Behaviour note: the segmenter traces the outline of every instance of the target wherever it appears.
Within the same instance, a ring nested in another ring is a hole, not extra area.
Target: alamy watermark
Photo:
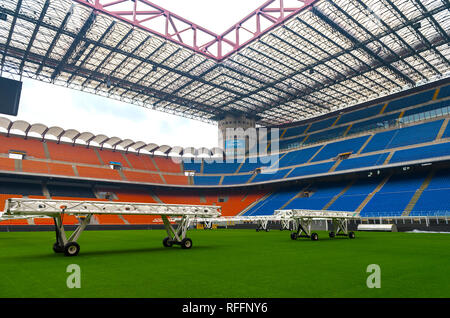
[[[367,266],[366,271],[366,272],[371,274],[367,277],[366,284],[368,288],[381,288],[381,269],[379,265],[377,264],[371,264]]]
[[[67,277],[66,282],[67,287],[71,289],[76,288],[81,288],[81,269],[79,265],[75,264],[71,264],[67,266],[66,271],[66,272],[71,274]]]
[[[199,155],[192,157],[187,156],[182,158],[176,157],[171,157],[175,162],[179,164],[182,160],[186,160],[191,163],[200,163],[203,161],[208,164],[215,163],[227,163],[232,164],[245,162],[249,164],[256,164],[255,166],[260,168],[259,173],[270,174],[277,173],[279,166],[279,142],[280,136],[278,128],[249,128],[244,130],[243,128],[226,128],[225,133],[219,132],[219,140],[221,140],[224,147],[215,149],[221,149],[212,156],[203,156]]]

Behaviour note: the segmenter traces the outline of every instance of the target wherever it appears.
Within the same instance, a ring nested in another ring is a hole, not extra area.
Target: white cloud
[[[165,144],[173,146],[213,147],[217,146],[217,127],[213,125],[128,104],[111,99],[54,85],[28,79],[24,79],[18,117],[6,116],[12,120],[24,120],[32,124],[41,123],[47,126],[57,126],[67,129],[75,129],[81,132],[87,131],[97,134],[104,134],[110,137],[116,136],[122,139],[131,139],[135,141],[143,141],[148,143]]]

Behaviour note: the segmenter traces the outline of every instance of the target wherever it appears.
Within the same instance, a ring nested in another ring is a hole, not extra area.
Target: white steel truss
[[[291,233],[291,239],[295,240],[300,237],[310,238],[314,241],[318,240],[318,233],[312,233],[311,225],[313,220],[332,220],[332,229],[329,233],[329,237],[333,238],[338,235],[343,236],[347,236],[352,239],[355,238],[354,232],[348,232],[348,221],[359,219],[359,217],[356,212],[310,210],[296,209],[290,210],[276,210],[274,214],[282,219],[286,221],[292,221],[294,230]]]
[[[192,247],[192,240],[186,237],[186,233],[190,224],[192,219],[199,217],[205,219],[213,217],[217,217],[221,215],[221,206],[215,206],[164,204],[140,203],[125,203],[90,201],[56,200],[26,199],[7,199],[5,207],[5,211],[0,217],[4,219],[19,218],[42,217],[51,217],[55,220],[56,242],[53,247],[54,252],[59,253],[63,252],[67,256],[75,256],[79,254],[80,247],[77,241],[81,234],[89,223],[93,214],[110,215],[157,215],[161,216],[168,236],[163,241],[164,247],[170,247],[174,244],[178,244],[187,249]],[[67,214],[79,217],[80,223],[69,238],[65,233],[63,222],[63,216]],[[176,219],[178,226],[174,227],[170,221]]]

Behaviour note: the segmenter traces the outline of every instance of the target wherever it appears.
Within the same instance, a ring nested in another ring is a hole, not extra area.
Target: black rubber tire
[[[192,240],[190,238],[186,238],[181,241],[181,247],[184,249],[190,249],[192,246]]]
[[[298,236],[298,234],[294,232],[293,234],[292,232],[290,236],[292,240],[297,240]]]
[[[54,243],[53,247],[53,251],[56,253],[63,253],[64,251],[64,247],[61,247],[58,243]]]
[[[172,242],[171,242],[169,237],[167,237],[163,239],[163,246],[166,247],[172,247],[173,243],[172,245]]]
[[[80,248],[79,244],[75,242],[68,242],[64,247],[64,255],[67,256],[76,256],[79,254]]]
[[[257,228],[256,231],[257,232],[259,232],[261,230]]]
[[[268,232],[271,230],[269,229],[264,230],[267,232]]]
[[[329,231],[329,236],[330,238],[334,238],[336,236],[335,232],[331,231],[330,233]]]
[[[354,239],[355,237],[355,233],[354,232],[350,232],[349,231],[348,236],[350,239]]]
[[[313,241],[317,241],[318,239],[318,234],[316,233],[312,233],[311,236],[311,240]]]

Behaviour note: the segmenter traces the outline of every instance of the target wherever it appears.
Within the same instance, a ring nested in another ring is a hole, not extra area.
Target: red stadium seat
[[[55,142],[47,141],[47,145],[49,150],[50,156],[52,160],[64,161],[69,162],[99,165],[101,164],[98,158],[93,149],[89,149],[84,146],[76,145],[74,146],[66,144],[58,144]]]
[[[118,171],[109,168],[93,167],[79,166],[78,164],[77,169],[80,177],[81,177],[100,179],[121,180],[123,180],[122,179]]]
[[[43,143],[41,141],[33,139],[25,139],[21,137],[17,137],[13,136],[7,137],[3,135],[0,135],[0,153],[8,154],[10,150],[22,151],[25,152],[28,157],[33,157],[42,159],[46,159]]]

